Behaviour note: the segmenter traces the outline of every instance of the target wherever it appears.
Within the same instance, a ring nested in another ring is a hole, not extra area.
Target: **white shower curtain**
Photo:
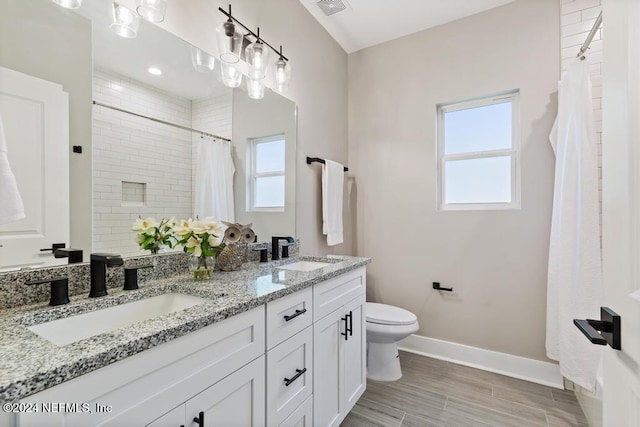
[[[555,181],[548,272],[547,295],[547,323],[546,348],[548,357],[558,361],[563,376],[591,392],[594,387],[602,347],[591,344],[573,324],[573,319],[599,319],[599,310],[602,300],[602,284],[597,153],[594,130],[590,80],[587,61],[576,60],[571,65],[559,84],[558,99],[558,115],[550,136],[550,140],[556,156]]]
[[[234,208],[233,179],[235,168],[231,156],[230,143],[200,139],[196,172],[195,197],[195,213],[200,218],[213,217],[222,221],[235,222]]]

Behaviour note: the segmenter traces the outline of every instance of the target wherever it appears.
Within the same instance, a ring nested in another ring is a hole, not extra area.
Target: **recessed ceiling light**
[[[162,75],[162,70],[156,67],[149,67],[148,70],[149,73],[157,76]]]

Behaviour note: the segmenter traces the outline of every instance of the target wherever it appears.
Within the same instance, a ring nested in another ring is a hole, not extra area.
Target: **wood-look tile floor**
[[[368,381],[367,389],[340,427],[388,426],[399,427],[486,427],[507,426],[522,427],[537,426],[558,427],[571,426],[588,427],[588,423],[573,391],[565,391],[435,359],[404,352],[399,352],[404,377],[395,382],[384,382]]]

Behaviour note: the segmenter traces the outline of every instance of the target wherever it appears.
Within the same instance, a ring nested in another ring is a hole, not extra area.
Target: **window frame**
[[[438,104],[436,106],[436,130],[437,210],[442,211],[481,210],[514,210],[521,209],[520,159],[521,136],[520,125],[520,91],[516,89],[495,94],[462,101]],[[511,140],[512,144],[510,149],[475,151],[445,155],[445,113],[511,102],[512,110],[512,131]],[[445,203],[446,186],[445,165],[449,161],[489,158],[496,158],[499,157],[511,157],[511,202],[461,203]]]
[[[248,139],[248,157],[249,161],[247,185],[247,210],[251,212],[284,212],[286,204],[286,136],[284,132],[278,134]],[[255,194],[256,180],[260,178],[273,177],[282,176],[285,181],[285,185],[283,189],[283,205],[270,207],[255,207]],[[276,171],[259,173],[256,172],[256,163],[257,151],[256,147],[260,144],[265,143],[276,142],[277,141],[284,141],[285,147],[284,169],[280,171]]]

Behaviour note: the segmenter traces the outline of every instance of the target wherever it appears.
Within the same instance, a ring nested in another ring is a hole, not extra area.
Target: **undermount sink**
[[[179,311],[207,302],[204,298],[178,293],[167,293],[161,295],[85,313],[75,315],[28,327],[34,333],[58,346],[63,346],[93,336],[108,332],[146,320]]]
[[[296,271],[308,272],[331,265],[332,263],[321,262],[315,261],[308,261],[304,260],[288,264],[279,266],[276,268],[282,269]]]

